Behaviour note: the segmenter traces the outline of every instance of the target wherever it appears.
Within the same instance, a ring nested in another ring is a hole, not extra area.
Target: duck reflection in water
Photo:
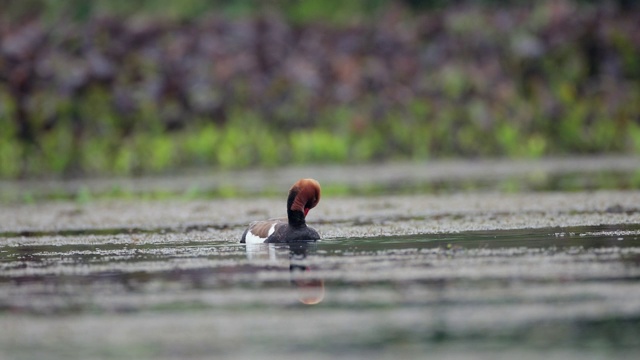
[[[266,243],[260,244],[246,244],[247,259],[252,260],[262,260],[277,261],[285,258],[289,261],[290,281],[292,286],[297,290],[298,300],[302,303],[308,305],[315,305],[320,303],[324,298],[325,291],[324,286],[324,280],[313,275],[313,270],[306,260],[308,254],[313,253],[317,246],[315,241],[299,242],[285,244]]]

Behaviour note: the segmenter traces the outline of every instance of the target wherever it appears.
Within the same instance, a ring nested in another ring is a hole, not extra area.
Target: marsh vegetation
[[[7,178],[50,175],[122,175],[164,173],[187,167],[222,169],[316,163],[359,163],[387,160],[422,160],[457,157],[498,157],[533,158],[554,155],[606,153],[633,154],[640,152],[640,74],[639,11],[629,11],[627,2],[538,2],[528,5],[512,2],[499,7],[491,2],[443,6],[438,2],[407,2],[373,1],[284,2],[278,7],[267,5],[251,7],[248,2],[210,2],[194,0],[164,7],[159,0],[136,3],[73,1],[61,3],[37,1],[9,2],[2,15],[0,73],[0,176]]]

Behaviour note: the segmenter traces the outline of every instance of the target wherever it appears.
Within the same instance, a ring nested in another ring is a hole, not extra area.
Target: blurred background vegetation
[[[634,1],[520,1],[320,0],[316,1],[114,0],[0,0],[0,178],[157,174],[184,168],[237,168],[309,163],[346,163],[462,157],[506,157],[525,158],[599,153],[640,154],[640,12]]]

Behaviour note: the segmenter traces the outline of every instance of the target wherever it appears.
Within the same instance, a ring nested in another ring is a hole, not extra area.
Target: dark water
[[[438,356],[462,358],[529,357],[544,353],[546,357],[571,358],[598,358],[612,355],[632,358],[640,352],[640,225],[618,226],[545,229],[356,239],[329,239],[316,243],[291,246],[258,245],[249,247],[233,242],[180,242],[178,234],[167,234],[167,240],[150,243],[111,241],[108,235],[76,234],[69,243],[59,239],[54,245],[22,245],[0,246],[0,325],[4,330],[0,337],[0,358],[68,358],[161,358],[250,357],[369,358]]]

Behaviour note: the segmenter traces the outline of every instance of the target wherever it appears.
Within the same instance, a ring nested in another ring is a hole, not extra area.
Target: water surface
[[[597,358],[611,355],[632,358],[640,351],[640,225],[614,225],[609,226],[513,230],[369,238],[328,239],[315,243],[287,246],[260,245],[247,247],[234,241],[179,242],[180,234],[167,234],[171,242],[137,243],[133,232],[130,242],[111,234],[70,234],[68,244],[63,240],[51,245],[20,245],[19,240],[0,247],[0,327],[13,330],[0,334],[0,358],[55,358],[80,357],[105,358],[177,358],[244,357],[375,358],[399,356],[418,358],[428,353],[442,357],[529,357],[543,353],[552,358]]]

